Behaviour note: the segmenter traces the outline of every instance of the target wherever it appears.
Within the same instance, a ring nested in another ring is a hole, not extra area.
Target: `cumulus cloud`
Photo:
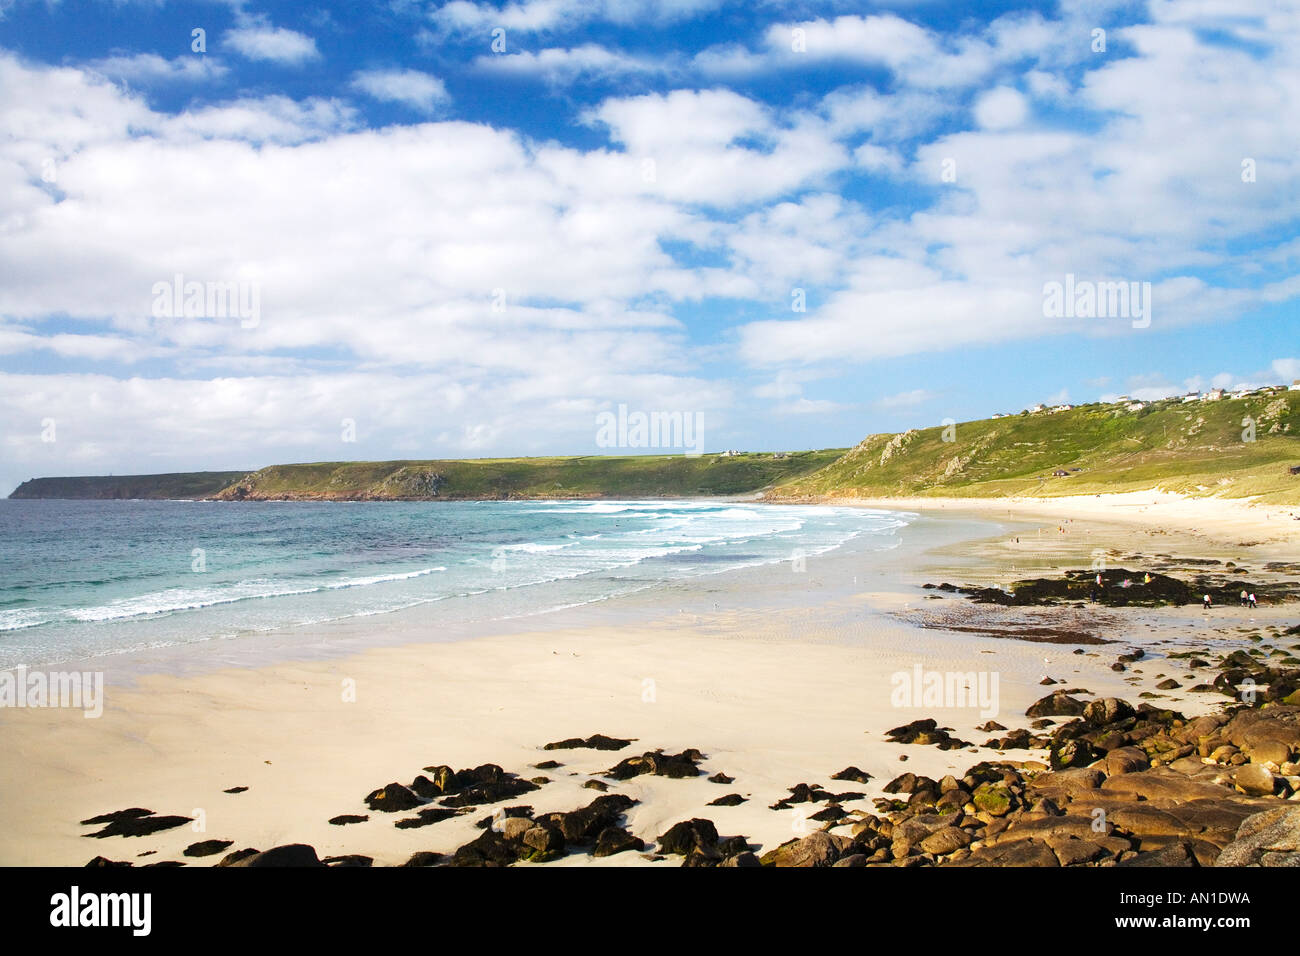
[[[487,36],[494,29],[525,34],[570,30],[589,22],[604,22],[627,26],[646,23],[664,24],[687,19],[720,6],[722,0],[517,0],[495,3],[472,0],[453,0],[430,10],[429,18],[438,33],[463,35],[478,33]]]
[[[358,72],[354,76],[351,83],[353,88],[377,100],[402,104],[422,113],[431,114],[451,100],[442,79],[414,69],[376,69]]]
[[[202,82],[219,78],[230,72],[219,57],[206,55],[184,55],[168,59],[152,53],[112,56],[87,63],[87,68],[108,77],[138,83],[173,82]]]
[[[249,60],[279,63],[284,65],[295,66],[320,57],[313,37],[291,30],[273,26],[263,18],[256,18],[245,22],[226,33],[223,38],[223,44]]]
[[[581,78],[607,78],[628,75],[666,74],[673,71],[665,60],[633,56],[595,44],[586,44],[573,48],[547,48],[537,52],[527,51],[482,55],[474,61],[480,70],[487,73],[522,76],[538,76],[552,83],[568,83]]]

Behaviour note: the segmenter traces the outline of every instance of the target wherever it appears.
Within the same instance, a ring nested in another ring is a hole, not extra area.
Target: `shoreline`
[[[500,806],[527,804],[536,814],[574,810],[605,792],[583,785],[592,780],[637,802],[627,810],[623,825],[647,843],[686,818],[710,818],[723,835],[741,834],[761,853],[799,835],[797,809],[768,809],[799,782],[864,794],[841,802],[847,813],[866,813],[894,775],[905,770],[937,780],[982,760],[1042,761],[1041,751],[951,750],[888,742],[885,730],[934,715],[964,741],[985,741],[978,709],[893,706],[891,677],[914,669],[999,674],[998,720],[1014,728],[1049,677],[1102,696],[1137,698],[1179,667],[1168,654],[1209,645],[1224,652],[1252,647],[1241,626],[1292,625],[1300,614],[1286,605],[1206,616],[1198,607],[1140,609],[1098,616],[1098,626],[1115,644],[1073,648],[923,626],[915,617],[939,605],[980,620],[987,612],[956,597],[929,601],[918,585],[943,572],[963,581],[1004,575],[1007,553],[1026,566],[1049,567],[1131,537],[1132,521],[1088,521],[1031,549],[1010,550],[1043,515],[973,514],[940,508],[902,529],[900,545],[874,565],[848,545],[809,560],[806,574],[770,565],[706,576],[649,597],[635,595],[512,628],[499,623],[462,639],[430,641],[416,617],[353,620],[356,643],[291,647],[275,660],[208,655],[208,665],[142,673],[111,689],[104,718],[93,721],[69,710],[0,711],[0,761],[24,771],[0,782],[0,864],[83,864],[96,855],[143,865],[155,859],[209,865],[221,857],[184,857],[188,845],[211,838],[232,842],[229,850],[307,842],[323,856],[366,855],[378,865],[396,865],[417,851],[449,854],[484,833],[473,825]],[[524,779],[548,776],[540,789],[424,827],[400,830],[389,813],[367,811],[363,796],[439,763],[465,769],[491,762]],[[86,839],[77,821],[129,807],[205,819],[204,833],[183,826],[144,837]],[[601,774],[628,756],[656,749],[702,752],[701,775],[690,780],[645,775],[617,784]],[[680,865],[679,857],[628,852],[598,859],[578,851],[544,865]],[[545,743],[595,733],[635,740],[626,750],[545,750]],[[1215,709],[1218,698],[1184,691],[1160,692],[1159,700],[1193,717]],[[1145,648],[1148,661],[1119,673],[1110,662],[1129,648]],[[853,765],[872,775],[868,784],[834,783],[830,776]],[[1204,529],[1187,528],[1177,542],[1205,546]],[[340,813],[370,817],[363,824],[331,825]],[[745,800],[732,807],[709,803],[733,792]],[[1051,619],[1054,609],[1027,609],[1028,618]],[[707,780],[718,772],[735,779],[725,787]],[[1229,534],[1213,546],[1237,549]],[[548,757],[565,765],[538,771]]]

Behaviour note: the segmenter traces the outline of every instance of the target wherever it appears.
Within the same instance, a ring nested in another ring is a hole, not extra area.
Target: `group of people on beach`
[[[1240,606],[1253,609],[1257,608],[1257,599],[1255,594],[1243,590],[1240,595]],[[1207,592],[1203,597],[1203,607],[1208,610],[1213,607],[1211,595]]]

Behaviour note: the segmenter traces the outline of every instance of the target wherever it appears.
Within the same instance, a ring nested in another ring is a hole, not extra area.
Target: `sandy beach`
[[[598,607],[551,614],[451,640],[424,630],[417,611],[374,616],[266,649],[215,647],[111,663],[103,717],[91,720],[72,709],[0,709],[0,865],[82,865],[95,856],[140,864],[168,860],[210,866],[222,856],[186,857],[183,849],[202,840],[230,841],[230,850],[307,843],[323,858],[362,854],[378,865],[399,865],[421,850],[448,854],[485,832],[475,825],[502,806],[528,805],[532,815],[580,808],[605,791],[636,800],[626,813],[626,829],[649,845],[678,821],[707,817],[722,836],[743,835],[759,854],[819,827],[801,807],[769,809],[799,783],[857,793],[839,802],[846,811],[869,811],[885,784],[904,771],[939,779],[985,759],[1045,763],[1042,751],[983,748],[987,720],[1018,728],[1029,705],[1051,691],[1047,678],[1097,697],[1147,698],[1192,717],[1216,710],[1222,697],[1187,692],[1196,677],[1174,653],[1209,648],[1220,654],[1252,646],[1251,633],[1300,623],[1298,605],[1263,600],[1256,610],[1232,607],[985,609],[958,595],[925,590],[924,583],[981,584],[1087,565],[1098,550],[1114,554],[1115,567],[1134,555],[1232,561],[1267,581],[1262,566],[1296,558],[1300,527],[1284,509],[1254,510],[1232,502],[1176,500],[1155,494],[1097,499],[858,502],[916,513],[887,562],[868,562],[850,546],[808,560],[806,570],[772,566],[733,572]],[[533,791],[419,828],[395,828],[399,815],[367,810],[364,797],[392,782],[408,783],[434,765],[470,768],[491,763],[523,779],[546,779]],[[895,676],[917,670],[997,675],[996,707],[899,706]],[[146,836],[88,839],[81,820],[135,806],[196,821]],[[616,782],[602,774],[628,756],[661,749],[670,754],[696,748],[702,773],[685,780],[647,774]],[[885,731],[928,716],[975,746],[949,750],[890,742]],[[542,865],[681,865],[679,856],[627,851],[603,858],[577,851]],[[546,743],[596,733],[633,741],[622,750],[542,749]],[[1088,632],[1096,644],[1045,643],[1013,636],[1030,625]],[[951,625],[994,619],[1006,634],[972,633]],[[871,775],[866,784],[831,780],[849,766]],[[1145,655],[1124,671],[1112,669],[1118,655],[1137,648]],[[330,824],[339,815],[369,816],[363,823]],[[710,803],[732,793],[745,799],[729,807]],[[1155,683],[1173,677],[1182,687],[1156,692]]]

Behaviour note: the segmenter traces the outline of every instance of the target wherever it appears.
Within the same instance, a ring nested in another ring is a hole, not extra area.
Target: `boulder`
[[[761,865],[779,867],[824,867],[833,865],[853,843],[849,838],[832,835],[824,831],[816,831],[808,836],[790,841],[763,855],[760,859]]]
[[[1300,867],[1300,806],[1276,808],[1252,815],[1242,822],[1234,840],[1225,847],[1215,862],[1216,866]]]
[[[1134,716],[1135,712],[1133,707],[1121,699],[1111,697],[1094,700],[1086,704],[1081,711],[1085,722],[1097,726],[1109,724]]]
[[[1055,716],[1079,716],[1083,714],[1085,706],[1084,702],[1070,696],[1064,691],[1057,691],[1033,703],[1026,711],[1026,715],[1032,718]]]
[[[281,845],[237,860],[227,865],[234,867],[264,868],[271,867],[319,867],[325,865],[318,857],[313,847],[303,844]]]
[[[1126,746],[1110,750],[1106,755],[1103,762],[1106,775],[1111,776],[1144,771],[1149,768],[1150,762],[1146,753],[1138,747],[1132,746]]]
[[[598,836],[593,854],[597,857],[604,857],[627,851],[642,851],[645,847],[644,841],[630,833],[622,827],[606,827]]]
[[[716,853],[718,834],[714,824],[706,819],[695,818],[672,825],[657,841],[659,853],[687,855],[696,849],[706,852]]]
[[[409,789],[399,783],[393,782],[386,786],[372,792],[365,797],[365,802],[370,810],[383,812],[397,812],[409,810],[421,805],[421,800]]]
[[[971,844],[973,837],[965,831],[954,826],[946,826],[931,833],[920,841],[920,848],[926,852],[941,856],[948,855]]]
[[[1234,775],[1233,782],[1238,789],[1247,794],[1257,796],[1267,796],[1272,795],[1276,787],[1276,779],[1270,770],[1261,763],[1249,763],[1240,767]]]

